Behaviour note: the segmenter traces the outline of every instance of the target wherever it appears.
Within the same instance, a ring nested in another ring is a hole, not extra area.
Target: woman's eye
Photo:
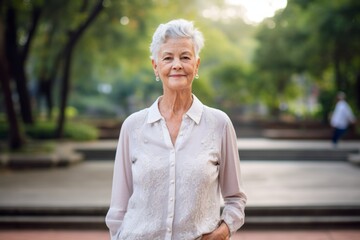
[[[167,61],[171,60],[171,57],[164,57],[163,60]]]

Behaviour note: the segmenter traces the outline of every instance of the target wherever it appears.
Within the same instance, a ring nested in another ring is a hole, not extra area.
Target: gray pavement
[[[327,140],[277,140],[262,138],[238,138],[238,144],[239,150],[246,149],[326,149],[330,150],[334,149],[334,148],[331,142]],[[75,144],[78,148],[107,149],[112,149],[116,148],[117,140],[103,140],[101,141],[85,142],[81,143],[65,142],[64,146],[72,145],[74,147]],[[356,140],[352,141],[340,141],[337,147],[339,149],[360,149],[360,140]]]
[[[240,151],[243,149],[279,149],[279,150],[283,149],[306,150],[321,149],[325,150],[329,150],[331,151],[337,149],[341,150],[346,149],[356,149],[360,150],[360,140],[356,141],[340,141],[335,149],[330,140],[277,140],[262,138],[242,138],[238,140],[238,146]]]
[[[248,195],[248,206],[322,206],[326,205],[333,206],[360,205],[360,168],[346,162],[322,162],[250,161],[243,161],[241,165],[245,189]],[[22,170],[18,171],[4,170],[0,172],[0,207],[107,207],[110,199],[113,163],[109,161],[86,161],[70,167],[62,168]]]
[[[241,160],[242,178],[248,197],[247,212],[247,229],[263,227],[304,227],[323,226],[336,228],[341,227],[352,227],[360,225],[360,165],[356,165],[346,160],[326,161],[327,160],[316,161],[309,159],[283,160],[279,161],[259,159],[255,160]],[[0,168],[0,226],[21,228],[26,227],[48,228],[105,229],[104,216],[108,208],[110,200],[113,168],[113,161],[99,158],[91,161],[85,161],[63,167],[16,169]],[[335,150],[328,141],[293,141],[258,139],[238,139],[240,158],[242,152],[251,149],[255,152],[269,148],[273,152],[286,150],[307,151],[319,150],[325,154],[331,155],[344,149],[360,150],[360,141],[350,141],[342,142]],[[101,141],[86,143],[63,143],[59,145],[58,151],[65,148],[101,150],[105,149],[114,150],[116,146],[116,141]]]
[[[313,206],[336,205],[344,206],[349,205],[360,205],[360,167],[345,161],[262,161],[241,161],[244,186],[248,196],[248,206]],[[62,167],[42,169],[14,170],[4,169],[0,170],[0,207],[78,207],[107,207],[110,201],[113,161],[85,161],[68,167]],[[308,149],[313,148],[332,149],[331,143],[324,141],[278,141],[262,139],[239,139],[240,158],[242,149],[259,148],[291,149],[295,148]],[[88,143],[79,143],[82,147],[99,148],[116,148],[116,141],[103,141]],[[341,142],[339,148],[355,148],[360,149],[360,141]]]

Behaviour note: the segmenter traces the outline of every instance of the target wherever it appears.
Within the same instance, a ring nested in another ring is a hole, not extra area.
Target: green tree
[[[41,9],[41,13],[38,23],[38,27],[34,34],[33,42],[26,68],[26,73],[32,84],[36,83],[39,96],[46,99],[48,117],[51,118],[52,109],[56,104],[60,105],[61,111],[70,103],[85,109],[83,96],[89,102],[106,105],[107,100],[112,107],[120,102],[124,105],[128,104],[128,99],[135,99],[140,105],[144,105],[161,92],[161,85],[155,82],[150,60],[148,47],[153,33],[157,25],[175,18],[184,18],[193,20],[204,34],[206,45],[201,55],[200,79],[194,82],[194,90],[202,99],[212,103],[218,94],[214,90],[212,84],[212,76],[213,69],[230,62],[237,63],[249,62],[252,54],[254,43],[251,39],[255,27],[246,25],[240,18],[227,21],[214,21],[202,16],[203,8],[212,5],[222,6],[222,1],[207,1],[201,0],[180,2],[158,0],[154,1],[139,0],[133,1],[103,1],[103,8],[97,17],[78,40],[72,52],[72,63],[67,65],[65,59],[66,51],[65,47],[77,27],[84,23],[89,15],[90,8],[96,4],[96,0],[74,1],[67,0],[61,1],[54,0],[50,1],[20,1],[27,4],[28,9],[35,5]],[[113,91],[106,94],[99,92],[99,86],[110,85]],[[22,19],[29,19],[29,10],[22,15]],[[67,73],[71,77],[72,81],[63,81]],[[54,94],[61,94],[63,98],[54,100]],[[70,95],[65,96],[64,92]]]
[[[39,21],[42,9],[39,4],[40,1],[28,1],[28,2],[18,0],[14,1],[5,1],[1,2],[1,15],[4,16],[5,28],[5,40],[7,60],[10,68],[10,76],[15,80],[20,106],[20,110],[22,118],[25,123],[30,124],[34,122],[31,101],[28,88],[28,81],[25,69],[30,50]]]
[[[291,77],[294,72],[300,71],[304,68],[297,60],[298,51],[290,51],[295,48],[293,47],[298,45],[302,38],[301,33],[295,31],[295,27],[291,26],[288,19],[291,14],[288,8],[272,19],[268,19],[261,24],[257,37],[259,42],[259,46],[255,54],[254,61],[257,74],[257,87],[259,96],[263,99],[273,115],[278,116],[281,102],[287,100],[288,92],[291,88]]]
[[[10,83],[10,77],[7,60],[5,52],[4,25],[1,18],[0,21],[0,88],[3,94],[3,98],[6,114],[7,119],[11,130],[8,137],[9,143],[9,149],[17,149],[23,146],[23,142],[22,133],[19,124],[15,110],[14,105],[12,98]]]
[[[360,5],[358,1],[349,0],[333,1],[319,0],[315,1],[299,0],[288,1],[286,9],[277,13],[275,17],[267,20],[260,26],[258,35],[259,45],[254,61],[257,71],[261,72],[260,84],[274,84],[273,90],[269,92],[270,86],[266,90],[270,96],[279,94],[279,100],[291,87],[293,74],[310,74],[310,79],[312,79],[325,91],[331,92],[335,90],[342,90],[348,92],[350,101],[354,100],[359,93],[356,77],[359,73],[360,27],[359,21]],[[333,79],[333,83],[329,84],[328,79]],[[329,76],[329,72],[334,73]]]
[[[309,71],[323,73],[329,69],[332,69],[335,89],[347,92],[351,101],[358,98],[359,90],[355,87],[358,85],[357,78],[360,72],[360,18],[360,2],[353,0],[329,1],[318,0],[310,2],[303,3],[302,8],[304,12],[308,12],[311,32],[308,36],[309,42],[315,44],[318,55],[314,59],[311,66],[309,66]],[[360,110],[360,104],[356,107]],[[319,65],[317,70],[315,65]]]
[[[219,98],[217,101],[220,106],[225,106],[229,109],[236,108],[243,106],[252,102],[253,100],[252,94],[251,78],[248,72],[241,64],[237,63],[224,63],[218,67],[213,70],[211,75],[214,88],[217,89],[217,94]]]
[[[69,92],[70,76],[71,72],[71,68],[73,53],[75,47],[80,38],[84,32],[96,18],[103,8],[103,0],[99,0],[92,6],[88,6],[90,2],[84,0],[82,5],[80,9],[79,8],[80,13],[87,12],[87,17],[77,26],[73,29],[69,30],[69,34],[68,39],[65,45],[63,54],[64,58],[63,67],[63,75],[61,83],[60,98],[60,114],[57,122],[57,126],[56,130],[55,135],[60,138],[62,137],[65,123],[65,111],[67,104]]]

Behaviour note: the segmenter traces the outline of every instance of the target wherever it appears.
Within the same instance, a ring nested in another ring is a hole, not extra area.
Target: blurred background
[[[122,120],[132,112],[150,105],[162,91],[161,84],[155,81],[149,57],[149,45],[152,35],[158,24],[177,18],[192,19],[205,36],[205,47],[201,54],[200,80],[194,81],[194,93],[206,104],[220,108],[228,113],[237,127],[246,126],[243,132],[238,131],[239,137],[255,136],[282,137],[274,132],[249,131],[256,124],[255,128],[313,130],[311,138],[329,138],[328,124],[331,112],[336,102],[336,91],[346,91],[348,102],[357,116],[360,110],[360,2],[353,0],[325,1],[290,0],[268,1],[224,0],[184,0],[180,5],[177,1],[161,0],[143,1],[109,0],[59,1],[23,0],[1,1],[1,75],[0,136],[4,141],[10,134],[11,148],[18,148],[21,144],[21,137],[38,138],[93,138],[104,137],[105,132],[100,130],[113,125],[118,127]],[[310,137],[301,131],[283,132],[288,137]],[[358,136],[360,129],[353,128],[350,136]]]
[[[193,82],[193,92],[204,104],[224,110],[232,120],[239,139],[239,151],[243,164],[244,180],[249,189],[248,229],[271,228],[275,224],[277,228],[315,225],[356,229],[360,221],[360,179],[359,168],[346,162],[351,158],[357,165],[360,161],[360,0],[178,0],[0,0],[0,213],[0,225],[4,228],[47,228],[105,229],[103,220],[110,198],[112,167],[117,138],[123,121],[129,114],[149,106],[162,92],[161,82],[156,82],[151,63],[149,47],[153,33],[159,24],[177,18],[192,20],[205,37],[205,46],[201,53],[200,77]],[[331,146],[332,129],[329,122],[336,103],[337,91],[346,92],[347,100],[358,120],[347,132],[339,148],[335,149]],[[320,235],[326,239],[358,239],[360,233],[343,232]],[[285,232],[282,238],[278,235],[274,239],[319,239],[306,237],[300,233],[294,237]],[[261,235],[245,235],[243,239],[269,239],[268,233]],[[25,234],[18,239],[40,239],[40,231],[31,236]],[[11,239],[9,235],[0,230],[0,238]],[[107,233],[103,230],[98,238],[106,239]],[[71,168],[53,168],[72,165]]]

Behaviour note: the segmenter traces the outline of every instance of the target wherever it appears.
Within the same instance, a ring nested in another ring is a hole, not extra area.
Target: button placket
[[[172,237],[172,230],[174,213],[175,205],[175,180],[176,176],[175,169],[175,151],[173,148],[171,151],[170,149],[169,169],[169,195],[168,204],[167,215],[168,217],[166,221],[167,232],[166,235],[166,239],[171,239]]]
[[[190,120],[186,114],[185,116],[183,116],[181,125],[179,131],[178,136],[176,142],[176,149],[182,148],[181,147],[181,146],[185,140],[184,139],[186,136],[186,132],[188,131],[189,125],[189,120]]]

